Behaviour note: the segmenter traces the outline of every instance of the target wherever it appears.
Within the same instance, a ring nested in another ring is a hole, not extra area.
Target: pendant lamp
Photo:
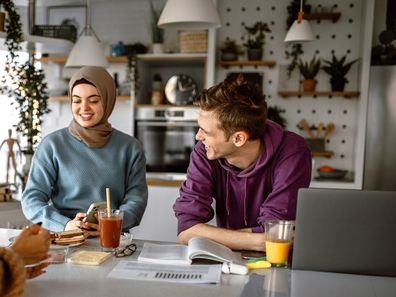
[[[303,0],[300,0],[300,11],[299,11],[297,20],[294,21],[287,34],[284,41],[287,42],[307,41],[311,41],[314,40],[314,36],[310,25],[308,21],[302,18],[304,14],[303,9]]]
[[[161,28],[188,29],[196,30],[203,29],[217,28],[221,26],[219,16],[215,5],[212,0],[167,0],[158,22],[158,26]]]
[[[85,26],[81,34],[69,55],[65,65],[65,67],[74,67],[93,66],[97,66],[108,67],[108,62],[104,54],[103,48],[101,46],[97,36],[91,26],[91,21],[90,0],[87,0],[87,13],[86,17],[87,21]]]

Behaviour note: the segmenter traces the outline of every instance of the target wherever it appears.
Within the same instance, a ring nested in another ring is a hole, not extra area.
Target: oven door
[[[167,172],[186,173],[191,153],[196,143],[195,136],[198,130],[197,121],[156,121],[138,120],[136,123],[136,128],[137,132],[136,137],[142,142],[146,158],[147,172]]]

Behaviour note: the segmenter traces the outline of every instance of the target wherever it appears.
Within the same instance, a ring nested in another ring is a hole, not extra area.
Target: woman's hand
[[[24,261],[25,265],[37,263],[47,258],[50,242],[50,235],[47,229],[43,229],[38,225],[33,225],[24,229],[23,229],[21,233],[17,236],[14,242],[11,247]]]
[[[29,279],[34,278],[44,273],[45,273],[44,267],[45,268],[50,264],[46,263],[39,263],[41,264],[31,267],[27,267],[26,270],[26,274]]]
[[[92,236],[92,237],[99,236],[99,224],[96,224],[87,222],[83,222],[83,220],[86,216],[86,213],[77,213],[74,219],[69,221],[66,225],[65,227],[65,231],[70,230],[79,229],[83,230],[85,236],[87,237]]]

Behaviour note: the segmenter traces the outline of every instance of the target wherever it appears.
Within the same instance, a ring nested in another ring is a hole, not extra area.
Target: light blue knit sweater
[[[146,208],[148,192],[145,176],[145,159],[142,147],[138,141],[131,136],[114,129],[108,142],[103,148],[90,148],[69,133],[68,128],[64,128],[49,135],[43,139],[34,156],[26,188],[22,197],[22,206],[25,216],[34,223],[43,222],[43,227],[53,231],[63,231],[67,222],[79,212],[86,212],[92,202],[106,201],[105,187],[111,188],[111,200],[112,208],[124,210],[123,230],[125,231],[139,224]]]

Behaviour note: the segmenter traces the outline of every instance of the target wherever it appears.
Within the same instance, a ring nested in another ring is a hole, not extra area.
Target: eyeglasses
[[[131,243],[133,244],[130,244],[121,249],[117,249],[115,253],[115,257],[123,257],[132,255],[135,251],[136,251],[137,247],[135,243]]]

